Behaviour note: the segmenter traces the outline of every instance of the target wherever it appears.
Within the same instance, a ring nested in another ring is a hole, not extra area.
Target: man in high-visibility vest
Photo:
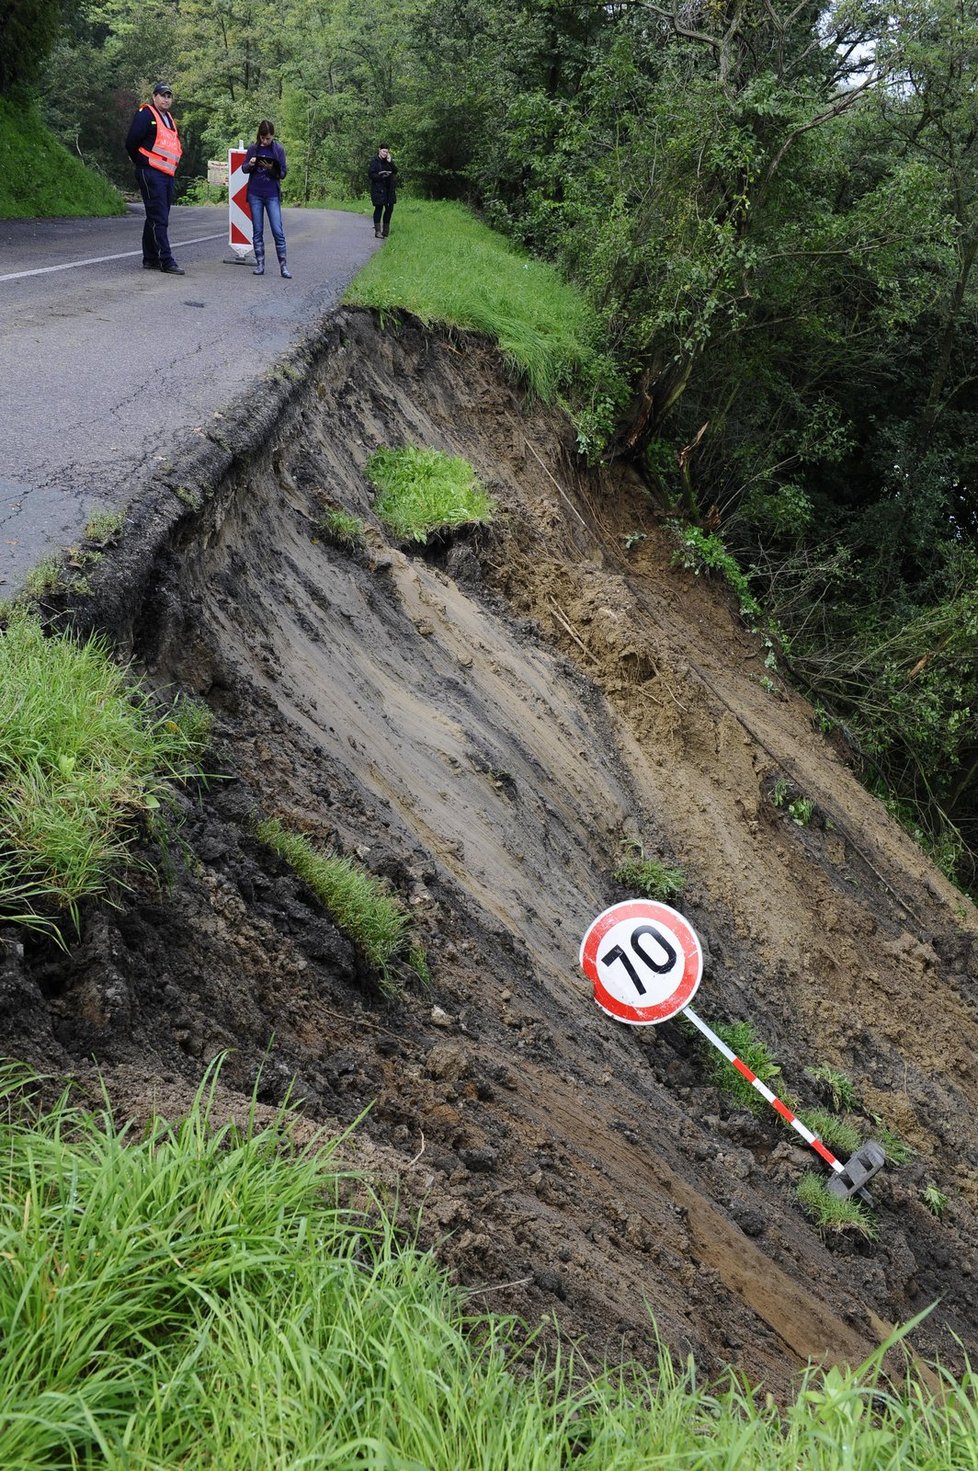
[[[134,116],[124,145],[135,166],[136,178],[146,215],[142,239],[143,267],[177,275],[185,274],[174,259],[168,237],[168,221],[174,194],[174,176],[182,151],[176,126],[171,113],[172,87],[160,80],[154,86],[152,103],[143,104]]]

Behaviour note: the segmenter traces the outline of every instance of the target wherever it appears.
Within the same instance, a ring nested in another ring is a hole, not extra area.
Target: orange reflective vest
[[[174,175],[182,153],[182,147],[175,127],[168,127],[160,113],[150,104],[145,104],[156,119],[156,136],[151,150],[141,146],[138,151],[144,156],[149,166],[170,176]]]

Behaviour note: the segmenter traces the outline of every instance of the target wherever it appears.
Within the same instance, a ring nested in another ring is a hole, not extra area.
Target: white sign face
[[[628,900],[607,909],[592,922],[580,946],[580,965],[593,986],[595,1002],[609,1014],[631,1025],[652,1025],[672,1018],[693,999],[702,975],[703,959],[699,940],[686,919],[669,906],[650,900]]]

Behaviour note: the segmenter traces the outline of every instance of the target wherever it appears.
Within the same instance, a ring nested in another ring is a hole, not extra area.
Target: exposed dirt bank
[[[95,614],[156,680],[200,694],[218,716],[213,768],[228,776],[188,802],[167,892],[137,874],[119,909],[92,910],[68,959],[44,945],[8,946],[0,994],[8,1050],[46,1069],[92,1079],[94,1059],[124,1111],[180,1106],[214,1054],[227,1050],[223,1088],[276,1102],[291,1079],[310,1118],[349,1123],[371,1104],[350,1151],[412,1207],[424,1204],[424,1234],[481,1307],[558,1320],[596,1355],[651,1352],[650,1309],[665,1340],[715,1373],[731,1362],[778,1392],[806,1358],[860,1360],[893,1325],[941,1299],[913,1340],[920,1353],[953,1362],[978,1339],[976,916],[866,794],[798,696],[762,687],[764,651],[717,589],[671,567],[671,546],[635,483],[583,474],[559,418],[523,407],[482,343],[441,340],[410,326],[379,332],[368,314],[343,313],[302,361],[303,385],[282,384],[244,457],[209,450],[178,489],[141,508],[123,552],[101,575]],[[610,875],[626,836],[686,870],[685,910],[708,951],[697,1009],[708,1020],[748,1018],[782,1065],[785,1088],[804,1105],[823,1101],[808,1068],[827,1063],[849,1075],[864,1104],[919,1151],[915,1162],[879,1177],[879,1240],[819,1239],[795,1201],[795,1181],[818,1161],[772,1115],[749,1116],[709,1083],[698,1043],[678,1024],[629,1030],[599,1013],[577,968],[579,938],[596,913],[625,895]],[[415,984],[389,1005],[366,986],[353,953],[299,882],[251,835],[254,813],[273,814],[386,874],[410,907],[435,979],[428,995]],[[373,518],[363,463],[376,445],[429,444],[469,458],[502,507],[493,531],[422,553],[390,546]],[[370,525],[368,550],[351,555],[325,542],[318,524],[326,506],[350,509]],[[816,819],[801,828],[769,799],[779,778],[816,802]],[[920,1200],[928,1180],[950,1197],[940,1220]]]

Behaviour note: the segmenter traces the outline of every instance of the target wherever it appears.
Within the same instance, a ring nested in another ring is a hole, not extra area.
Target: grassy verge
[[[125,213],[124,199],[111,184],[67,151],[45,127],[37,110],[31,105],[20,106],[8,98],[0,98],[0,219],[70,216],[106,216]]]
[[[409,201],[396,205],[390,237],[357,276],[345,296],[348,302],[381,310],[407,309],[426,323],[437,323],[479,331],[494,340],[509,363],[543,400],[550,403],[563,393],[580,405],[602,392],[617,392],[620,385],[608,387],[609,369],[600,352],[598,324],[581,296],[551,266],[519,254],[505,238],[478,222],[464,207],[448,202]]]
[[[99,640],[81,643],[68,636],[46,637],[36,618],[16,612],[0,636],[0,917],[57,934],[57,918],[66,912],[77,922],[79,900],[103,892],[122,866],[141,819],[153,816],[167,798],[172,780],[190,777],[209,734],[209,716],[197,706],[186,704],[161,717]]]
[[[786,1408],[735,1380],[715,1389],[699,1383],[692,1360],[680,1368],[663,1351],[650,1371],[632,1365],[597,1374],[569,1353],[546,1366],[524,1347],[512,1320],[469,1314],[430,1256],[402,1242],[381,1210],[356,1211],[347,1204],[355,1186],[336,1169],[334,1142],[324,1137],[298,1147],[285,1112],[271,1125],[213,1125],[208,1080],[188,1118],[177,1125],[158,1120],[138,1137],[118,1128],[104,1109],[96,1117],[61,1104],[44,1115],[25,1102],[26,1077],[9,1067],[0,1078],[0,1454],[3,1467],[208,1471],[319,1471],[384,1467],[392,1471],[649,1471],[653,1467],[763,1467],[765,1471],[837,1471],[837,1467],[913,1466],[919,1471],[947,1471],[973,1464],[978,1415],[975,1374],[945,1381],[941,1398],[912,1379],[891,1388],[880,1381],[877,1358],[857,1373],[811,1370]]]

